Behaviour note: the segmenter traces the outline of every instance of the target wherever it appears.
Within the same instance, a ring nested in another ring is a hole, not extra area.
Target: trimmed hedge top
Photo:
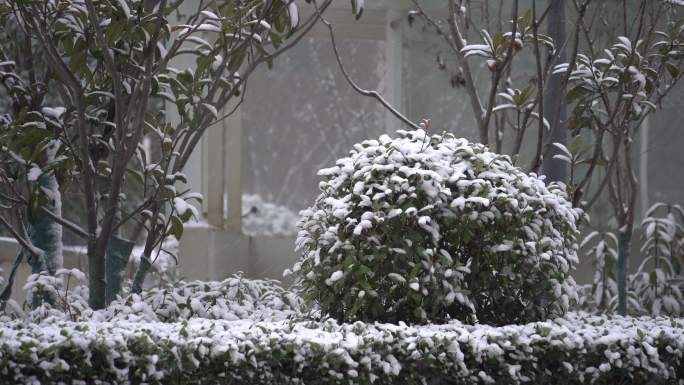
[[[14,320],[0,324],[0,384],[68,383],[133,384],[307,384],[684,384],[684,321],[680,319],[601,317],[572,314],[554,321],[498,327],[465,325],[459,322],[437,325],[414,326],[364,323],[340,324],[332,320],[322,322],[306,321],[300,322],[284,321],[262,322],[250,320],[231,321],[198,319],[173,323],[147,322],[59,322],[37,324]]]

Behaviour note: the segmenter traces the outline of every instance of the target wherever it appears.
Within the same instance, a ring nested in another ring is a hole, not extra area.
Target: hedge
[[[39,323],[5,319],[0,326],[0,384],[143,384],[381,384],[684,384],[684,320],[663,318],[601,317],[572,313],[563,318],[552,321],[497,327],[465,324],[454,322],[442,325],[408,326],[404,324],[361,323],[341,324],[333,320],[319,321],[299,321],[213,320],[198,318],[170,323],[158,322],[106,321],[76,322],[55,320]]]
[[[76,269],[61,269],[56,272],[56,278],[43,273],[30,275],[24,288],[27,294],[29,309],[24,308],[10,300],[4,313],[11,319],[17,318],[35,323],[52,323],[62,321],[85,321],[112,322],[125,321],[148,322],[177,322],[194,318],[229,320],[277,321],[301,317],[306,313],[314,311],[308,308],[304,309],[301,297],[294,291],[283,288],[278,281],[246,279],[240,273],[220,281],[189,281],[163,282],[158,286],[145,289],[139,294],[128,293],[112,302],[105,309],[93,310],[88,305],[88,290],[85,275]],[[50,301],[31,300],[40,293],[39,298],[50,298]],[[66,286],[61,282],[71,282],[71,287]]]

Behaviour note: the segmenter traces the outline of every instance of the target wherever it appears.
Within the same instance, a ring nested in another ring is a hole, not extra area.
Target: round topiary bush
[[[349,156],[337,161],[336,166],[319,171],[321,193],[312,207],[299,213],[297,249],[304,254],[292,269],[307,298],[318,303],[322,311],[341,321],[438,322],[450,319],[497,324],[531,321],[563,314],[576,295],[574,281],[569,274],[577,262],[576,222],[581,214],[568,201],[563,187],[555,184],[545,185],[542,178],[525,173],[513,165],[509,157],[489,152],[486,147],[449,134],[428,136],[423,130],[399,132],[395,140],[386,135],[355,145]]]

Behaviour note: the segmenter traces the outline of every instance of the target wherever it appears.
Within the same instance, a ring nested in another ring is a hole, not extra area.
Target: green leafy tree
[[[573,205],[588,212],[599,202],[605,202],[616,222],[617,247],[616,280],[620,297],[620,313],[626,313],[626,268],[633,238],[639,183],[636,175],[634,141],[647,116],[655,112],[681,78],[684,66],[682,2],[637,0],[614,3],[589,0],[555,1],[513,1],[492,5],[485,1],[478,4],[457,0],[448,0],[449,11],[443,19],[423,8],[420,0],[412,0],[416,9],[409,13],[409,22],[424,21],[426,27],[436,31],[449,47],[455,63],[453,84],[462,88],[470,104],[481,142],[501,153],[508,152],[520,162],[527,155],[523,146],[533,149],[528,168],[535,172],[543,171],[552,179],[566,182]],[[490,80],[484,88],[475,76],[475,64],[487,68]],[[477,23],[484,26],[477,37],[468,27]],[[550,33],[544,35],[540,29],[546,23]],[[567,31],[558,25],[566,18]],[[557,178],[568,168],[567,177]]]
[[[181,172],[206,129],[231,114],[223,106],[240,104],[248,77],[261,64],[273,65],[273,59],[296,43],[314,25],[316,17],[300,18],[298,6],[291,0],[235,0],[186,2],[161,0],[59,0],[47,2],[11,0],[0,3],[0,24],[3,36],[0,40],[0,80],[9,101],[0,124],[0,202],[10,215],[1,217],[2,224],[16,237],[35,269],[53,271],[61,266],[61,236],[54,229],[68,228],[87,242],[90,306],[101,309],[120,289],[120,277],[133,245],[121,231],[127,223],[136,222],[146,230],[144,253],[131,290],[139,291],[151,264],[150,256],[169,234],[181,238],[184,224],[196,213],[189,201],[202,197],[181,187],[187,178]],[[59,211],[59,195],[70,188],[77,189],[83,199],[84,216],[70,223]],[[173,68],[176,61],[191,59],[190,68]],[[147,151],[142,138],[150,138],[156,151]],[[321,11],[328,7],[331,0],[316,5]],[[179,116],[178,122],[168,120],[169,113]],[[139,192],[139,199],[131,200],[131,191]]]

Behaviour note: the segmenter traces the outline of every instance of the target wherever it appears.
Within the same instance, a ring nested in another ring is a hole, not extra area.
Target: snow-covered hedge
[[[684,384],[684,321],[664,318],[651,319],[586,317],[572,315],[553,321],[501,327],[464,325],[457,321],[442,325],[409,326],[403,325],[303,321],[258,322],[250,320],[231,321],[198,319],[173,323],[145,323],[125,321],[76,323],[67,321],[38,324],[13,321],[0,324],[0,383],[7,384],[115,384],[238,384],[242,385],[311,384],[539,384]]]
[[[509,157],[489,152],[486,147],[449,135],[427,135],[424,130],[398,131],[397,139],[386,136],[356,144],[348,157],[338,160],[335,166],[319,171],[321,193],[312,207],[301,212],[297,245],[304,257],[292,268],[309,298],[319,303],[322,310],[339,320],[437,322],[452,319],[498,324],[534,321],[562,315],[576,298],[575,285],[570,273],[577,261],[576,222],[580,215],[566,199],[564,188],[522,171],[513,165]]]
[[[88,305],[88,291],[84,274],[76,269],[60,269],[55,277],[44,274],[32,274],[24,288],[27,292],[28,301],[23,308],[13,301],[8,301],[4,319],[18,319],[32,323],[64,321],[101,321],[178,322],[198,317],[207,319],[234,320],[246,319],[264,321],[276,321],[301,317],[304,313],[302,300],[296,293],[282,288],[277,281],[247,279],[238,274],[221,281],[200,281],[163,283],[156,287],[147,288],[140,294],[128,294],[120,297],[103,310],[94,311]],[[31,299],[35,297],[48,299],[38,302]]]

